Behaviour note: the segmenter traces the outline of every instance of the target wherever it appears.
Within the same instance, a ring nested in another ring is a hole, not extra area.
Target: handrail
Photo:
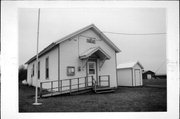
[[[97,83],[93,76],[92,77],[92,85],[94,89],[95,93],[96,91],[96,87]]]
[[[102,77],[111,76],[109,75],[99,75]]]
[[[58,80],[54,80],[50,81],[40,82],[40,96],[42,96],[43,91],[46,90],[51,90],[51,94],[52,96],[53,92],[56,92],[56,90],[52,90],[55,89],[57,89],[57,92],[60,92],[61,93],[65,91],[69,91],[70,94],[74,89],[75,91],[75,88],[73,87],[77,86],[76,89],[78,92],[80,88],[86,88],[90,86],[92,86],[94,89],[96,93],[97,86],[103,86],[101,85],[103,81],[104,82],[107,82],[107,86],[110,87],[110,75],[100,75],[98,79],[97,80],[95,80],[93,76],[90,76],[80,77],[68,79]],[[45,84],[48,83],[50,84],[50,88],[43,89],[43,84]],[[52,83],[56,82],[58,83],[56,87],[52,87],[55,85]],[[84,78],[83,82],[80,82],[80,78],[81,79]],[[85,85],[82,87],[80,87],[80,85]],[[108,77],[104,79],[102,77]],[[75,79],[76,81],[73,83],[72,83]],[[90,79],[88,78],[91,77]],[[64,82],[67,81],[69,82]],[[98,80],[100,81],[96,81]],[[99,84],[97,83],[99,82]],[[89,84],[90,83],[92,84]],[[64,84],[66,85],[63,85]]]
[[[51,90],[51,93],[53,93],[53,89],[57,89],[58,89],[58,92],[62,92],[64,87],[69,87],[68,90],[71,94],[72,89],[73,91],[72,87],[77,85],[79,91],[80,85],[84,85],[83,84],[85,85],[85,88],[89,86],[89,83],[91,83],[93,79],[93,76],[87,76],[85,77],[81,77],[73,78],[69,79],[57,80],[48,81],[44,82],[40,82],[40,98],[42,95],[43,90]],[[49,88],[43,89],[43,84],[45,84],[46,83],[50,83],[50,87],[52,88]],[[53,85],[54,82],[58,82],[58,87],[56,87],[54,88]],[[69,84],[67,85],[63,85],[63,81],[67,81],[68,80],[69,82]],[[84,81],[84,82],[85,83],[80,83],[79,79],[83,79],[82,78],[86,79]],[[77,83],[72,85],[72,80],[77,80]],[[87,78],[91,77],[90,82],[88,81],[89,79]]]
[[[100,75],[99,78],[99,86],[101,86],[101,82],[108,82],[108,85],[106,86],[110,87],[110,75]],[[102,77],[107,77],[107,79],[106,80],[102,80],[101,76]]]
[[[53,82],[57,82],[58,80],[51,80],[47,81],[43,81],[39,83],[46,83]],[[84,78],[86,77],[76,77],[78,78],[75,78],[63,79],[59,81],[63,81],[72,79],[76,79],[80,78],[78,79]],[[92,76],[87,76],[87,77],[91,77]]]

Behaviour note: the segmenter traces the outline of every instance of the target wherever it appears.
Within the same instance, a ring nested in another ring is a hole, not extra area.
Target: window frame
[[[34,75],[34,64],[32,64],[32,72],[31,77],[35,76]]]
[[[40,79],[40,60],[38,63],[38,79]]]
[[[88,74],[91,75],[95,75],[96,73],[96,63],[94,62],[88,62]],[[90,69],[91,71],[93,68],[94,72],[95,73],[90,73]],[[91,69],[90,64],[93,64],[94,67],[92,68]]]
[[[49,57],[46,57],[45,62],[45,78],[48,79],[49,79]]]
[[[67,76],[75,76],[75,67],[73,66],[67,66]],[[73,67],[74,72],[69,72],[70,68],[72,69]]]
[[[96,42],[95,38],[87,38],[86,41],[87,43],[96,44]]]

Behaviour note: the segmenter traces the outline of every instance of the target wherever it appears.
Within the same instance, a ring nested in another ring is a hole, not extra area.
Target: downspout
[[[59,81],[60,82],[60,44],[58,45],[58,87],[60,87]],[[58,88],[58,89],[60,89]]]

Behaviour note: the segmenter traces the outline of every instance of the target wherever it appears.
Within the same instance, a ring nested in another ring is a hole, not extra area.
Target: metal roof
[[[103,38],[103,39],[111,48],[115,50],[116,53],[121,52],[121,50],[108,38],[93,24],[90,25],[85,27],[75,32],[64,37],[60,39],[55,42],[54,42],[47,47],[42,50],[39,54],[39,58],[40,57],[46,53],[47,52],[48,52],[56,46],[64,41],[65,41],[85,31],[89,29],[91,29],[95,31],[99,36]],[[33,57],[24,64],[28,64],[30,63],[36,59],[36,55]]]
[[[130,62],[119,64],[117,67],[117,69],[130,68],[134,67],[137,63],[143,70],[143,66],[137,61],[132,61],[134,62]]]

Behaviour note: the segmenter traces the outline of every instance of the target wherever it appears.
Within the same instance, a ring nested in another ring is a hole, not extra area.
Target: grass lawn
[[[149,86],[149,85],[153,86],[154,84],[154,86],[165,87],[167,86],[167,82],[166,79],[144,79],[143,82],[144,86]]]
[[[95,94],[92,92],[84,94],[78,95],[70,95],[52,97],[39,99],[39,102],[42,102],[43,104],[39,106],[33,106],[32,104],[34,101],[34,87],[25,86],[23,85],[19,85],[19,112],[128,112],[149,111],[165,111],[167,110],[167,106],[166,101],[167,101],[166,94],[166,88],[149,87],[145,87],[147,86],[131,88],[133,87],[118,87],[118,89],[113,93],[99,94]]]

